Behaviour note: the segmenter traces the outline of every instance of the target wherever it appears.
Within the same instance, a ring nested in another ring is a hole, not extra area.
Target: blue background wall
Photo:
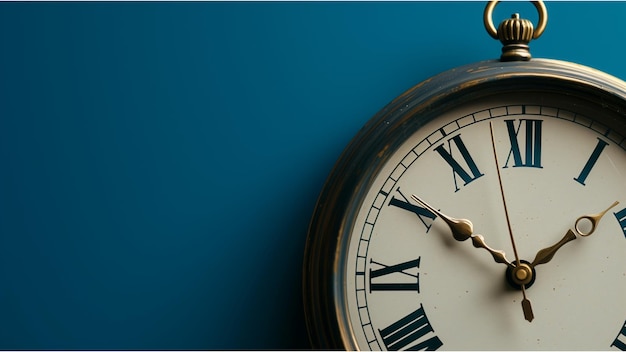
[[[485,33],[482,23],[483,2],[414,2],[129,3],[0,3],[0,349],[308,349],[301,297],[301,265],[308,222],[318,194],[336,158],[359,128],[389,101],[413,85],[437,73],[459,65],[499,57],[500,45]],[[593,66],[626,80],[624,50],[626,3],[550,2],[548,29],[532,46],[533,56],[563,59]],[[496,8],[496,23],[516,10],[536,22],[533,5],[504,3]]]

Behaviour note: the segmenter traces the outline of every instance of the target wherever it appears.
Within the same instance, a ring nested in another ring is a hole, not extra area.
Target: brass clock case
[[[314,348],[327,349],[357,349],[347,311],[345,281],[347,247],[357,214],[374,179],[389,158],[409,136],[430,121],[459,105],[479,99],[509,94],[534,93],[558,96],[576,109],[578,105],[586,106],[584,111],[576,111],[590,116],[596,111],[603,111],[613,118],[601,121],[612,132],[606,137],[621,148],[626,150],[626,83],[598,70],[568,62],[545,59],[534,59],[530,61],[514,61],[510,62],[490,61],[480,62],[460,67],[444,72],[413,87],[394,100],[368,121],[346,148],[334,167],[320,195],[311,221],[306,245],[303,272],[304,277],[303,290],[305,313],[311,341]]]

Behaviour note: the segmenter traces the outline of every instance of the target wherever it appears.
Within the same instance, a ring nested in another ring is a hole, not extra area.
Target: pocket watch
[[[626,122],[626,83],[598,70],[565,61],[531,58],[528,43],[542,34],[548,19],[544,3],[533,2],[539,14],[536,26],[515,14],[495,28],[491,16],[498,1],[491,1],[485,8],[483,20],[488,33],[503,43],[501,59],[476,63],[446,71],[413,87],[386,106],[364,126],[345,149],[328,178],[313,213],[305,250],[303,291],[307,324],[313,347],[325,349],[372,350],[582,350],[615,349],[626,350]]]

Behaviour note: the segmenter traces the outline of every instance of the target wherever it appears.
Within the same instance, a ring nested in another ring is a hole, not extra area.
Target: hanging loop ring
[[[546,28],[548,16],[547,14],[547,10],[543,1],[531,1],[537,10],[539,17],[537,25],[533,32],[532,38],[536,39],[540,37]],[[495,39],[498,39],[497,31],[492,19],[493,11],[496,6],[500,1],[491,1],[486,5],[483,17],[484,25],[489,35]]]

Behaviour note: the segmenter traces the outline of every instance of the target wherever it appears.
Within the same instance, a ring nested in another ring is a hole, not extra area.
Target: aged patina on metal
[[[389,158],[405,139],[430,121],[457,106],[474,100],[497,95],[527,93],[566,95],[571,101],[582,100],[591,108],[587,113],[592,114],[594,109],[611,111],[617,118],[604,122],[612,131],[626,131],[626,83],[598,70],[570,62],[548,59],[531,59],[528,42],[539,37],[547,25],[547,11],[542,2],[533,2],[540,15],[536,30],[529,22],[514,15],[495,30],[490,16],[498,1],[492,1],[486,6],[483,20],[489,35],[504,42],[501,59],[478,62],[455,68],[437,75],[413,87],[391,102],[367,122],[346,148],[332,170],[319,197],[311,221],[305,250],[303,291],[305,313],[310,338],[313,348],[359,350],[353,335],[346,304],[345,280],[346,254],[355,217],[374,178]]]

